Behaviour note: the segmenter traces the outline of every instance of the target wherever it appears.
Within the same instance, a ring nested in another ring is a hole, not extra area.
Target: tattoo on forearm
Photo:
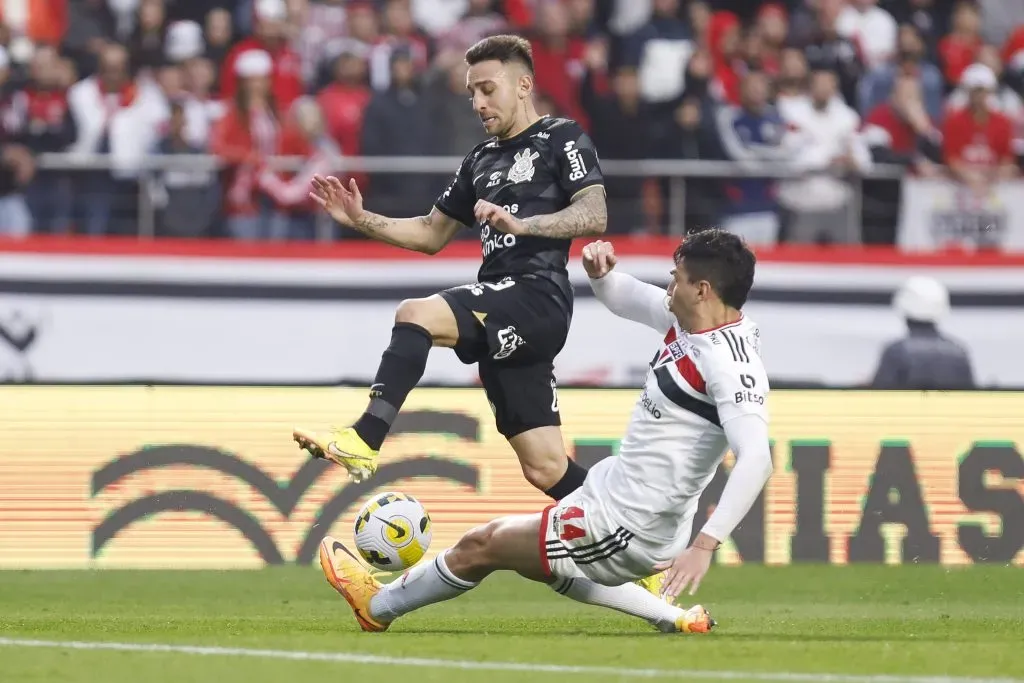
[[[528,235],[563,239],[591,235],[603,234],[607,220],[607,210],[604,189],[596,186],[583,191],[571,205],[556,213],[527,218],[522,221]]]
[[[389,218],[369,211],[365,211],[353,227],[367,235],[374,235],[385,231],[392,227],[396,219]],[[432,227],[434,218],[434,210],[427,215],[416,218],[427,227]]]

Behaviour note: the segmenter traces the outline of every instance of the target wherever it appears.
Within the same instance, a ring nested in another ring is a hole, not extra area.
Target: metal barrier
[[[601,166],[606,177],[667,178],[669,187],[667,216],[669,234],[678,235],[684,232],[687,198],[687,181],[697,179],[764,178],[780,179],[799,178],[806,174],[779,163],[696,160],[623,160],[601,159]],[[148,155],[130,169],[137,172],[139,237],[152,239],[156,233],[155,210],[152,199],[152,184],[155,174],[167,171],[209,171],[223,169],[225,165],[217,156],[184,154],[180,155]],[[453,174],[462,162],[462,157],[395,156],[391,157],[338,157],[333,165],[338,173],[359,172],[381,174]],[[37,157],[38,168],[52,171],[129,170],[115,164],[109,154],[45,153]],[[854,203],[847,231],[860,231],[863,189],[862,181],[866,179],[897,180],[903,177],[905,169],[899,165],[875,164],[868,174],[847,178],[853,189]],[[267,164],[269,168],[282,171],[300,170],[305,158],[293,157],[269,157]],[[318,222],[318,239],[329,241],[332,233],[329,217],[321,215]]]

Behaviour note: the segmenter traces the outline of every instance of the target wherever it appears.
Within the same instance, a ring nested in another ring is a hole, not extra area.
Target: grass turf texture
[[[458,660],[703,671],[925,675],[1024,678],[1024,574],[1021,567],[855,566],[713,567],[697,597],[721,624],[712,635],[659,634],[639,620],[561,598],[545,587],[505,574],[495,575],[472,593],[405,617],[384,634],[360,633],[345,602],[327,585],[316,565],[236,572],[99,571],[0,572],[0,637],[64,641],[96,641],[216,646]],[[42,648],[0,647],[0,678],[5,682],[146,682],[326,680],[377,680],[458,681],[633,680],[635,676],[512,671],[469,671],[438,667],[393,667],[385,665],[142,652],[82,651]]]

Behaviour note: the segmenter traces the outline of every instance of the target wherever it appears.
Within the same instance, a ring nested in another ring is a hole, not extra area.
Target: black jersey
[[[568,299],[573,298],[567,270],[571,239],[557,239],[532,236],[515,236],[499,232],[485,223],[478,223],[474,216],[474,206],[479,198],[501,206],[518,218],[555,213],[569,206],[573,197],[583,189],[603,183],[598,156],[590,138],[574,120],[545,116],[511,139],[500,140],[492,138],[479,144],[466,156],[452,182],[435,203],[438,209],[455,220],[480,231],[483,261],[477,277],[480,282],[496,282],[508,276],[534,275],[554,282]]]

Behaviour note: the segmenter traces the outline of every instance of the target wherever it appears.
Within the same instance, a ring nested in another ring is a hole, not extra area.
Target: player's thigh
[[[458,339],[458,324],[456,315],[448,301],[440,294],[436,294],[423,298],[403,300],[396,310],[395,323],[411,323],[424,328],[430,333],[435,346],[448,347],[454,347]]]
[[[508,570],[515,571],[526,578],[538,581],[548,581],[548,574],[544,573],[540,550],[541,513],[526,515],[510,515],[493,520],[485,525],[470,530],[447,554],[446,561],[450,570],[458,576],[478,580],[494,570]]]
[[[495,417],[497,430],[510,441],[533,430],[550,427],[559,428],[561,424],[556,382],[553,373],[553,364],[549,361],[542,361],[530,364],[516,364],[497,362],[486,358],[479,365],[480,379]],[[529,445],[551,442],[550,437],[546,440],[541,436],[525,437],[523,442]]]

